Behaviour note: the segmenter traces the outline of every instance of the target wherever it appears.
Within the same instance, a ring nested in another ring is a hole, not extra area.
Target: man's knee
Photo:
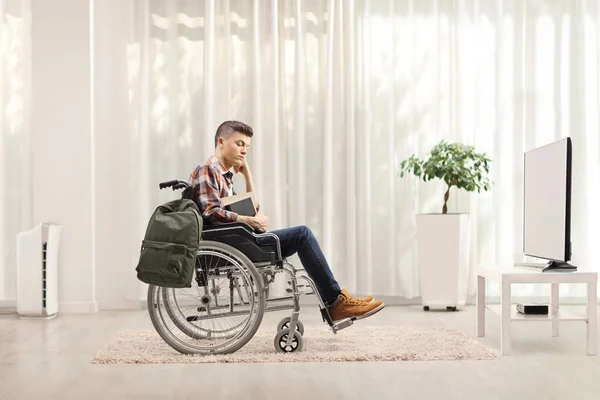
[[[313,237],[313,234],[311,230],[308,226],[304,225],[300,225],[299,228],[300,236],[303,238],[308,240],[309,238]]]

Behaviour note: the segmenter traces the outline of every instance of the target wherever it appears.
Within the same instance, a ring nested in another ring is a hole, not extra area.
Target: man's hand
[[[255,222],[255,228],[260,232],[266,232],[268,228],[268,217],[261,212],[259,211],[255,216],[254,218]]]
[[[234,166],[234,170],[236,174],[239,173],[241,173],[246,177],[250,175],[250,170],[248,166],[246,158],[244,158],[242,163]]]
[[[259,232],[262,233],[267,231],[268,227],[268,217],[259,211],[254,217],[238,215],[238,221],[241,222],[246,223],[251,226]]]
[[[246,192],[253,192],[252,198],[255,206],[258,208],[259,204],[256,195],[252,175],[249,166],[248,166],[246,158],[243,158],[243,162],[239,165],[235,165],[234,168],[235,173],[242,173],[245,179],[246,183]]]

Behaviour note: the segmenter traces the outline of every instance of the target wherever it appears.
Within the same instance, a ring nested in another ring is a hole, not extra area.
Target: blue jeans
[[[273,231],[269,231],[279,237],[282,255],[284,258],[289,257],[297,252],[304,269],[315,284],[324,301],[329,305],[334,303],[341,291],[339,286],[334,277],[317,241],[312,232],[307,226],[302,225]],[[273,237],[264,237],[258,239],[258,244],[270,244],[275,243]]]

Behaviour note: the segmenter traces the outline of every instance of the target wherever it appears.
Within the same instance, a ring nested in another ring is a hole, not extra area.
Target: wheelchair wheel
[[[177,298],[177,292],[171,288],[161,288],[162,290],[157,294],[162,297],[162,302],[167,313],[173,324],[185,334],[192,338],[209,338],[216,334],[223,338],[232,337],[243,322],[242,320],[238,325],[227,328],[209,330],[202,327],[201,325],[193,324],[195,317],[186,316],[180,307]],[[213,282],[213,289],[214,287],[214,279]]]
[[[148,291],[148,307],[151,320],[156,330],[166,343],[179,352],[186,354],[223,354],[235,352],[245,345],[254,335],[263,318],[265,306],[265,294],[263,286],[263,278],[249,259],[238,250],[227,244],[203,240],[197,253],[196,271],[191,288],[167,288],[150,285]]]
[[[292,342],[289,346],[287,343],[288,336],[290,335],[290,328],[284,328],[277,333],[274,339],[274,345],[277,352],[285,353],[298,352],[303,350],[304,341],[302,335],[297,331],[293,333]]]
[[[285,317],[278,323],[277,328],[277,332],[281,331],[283,329],[289,329],[289,325],[291,320],[291,317]],[[304,328],[303,323],[299,320],[297,320],[295,330],[299,332],[301,336],[302,335],[304,334]]]

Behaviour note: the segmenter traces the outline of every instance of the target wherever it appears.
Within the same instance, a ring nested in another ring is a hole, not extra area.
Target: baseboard
[[[59,313],[95,313],[99,310],[96,302],[70,302],[68,303],[59,303]],[[0,310],[4,311],[13,310],[16,312],[16,300],[10,299],[2,299],[0,302]]]
[[[67,303],[59,303],[59,313],[94,313],[98,312],[98,306],[97,302],[69,302]]]
[[[0,316],[3,316],[16,314],[16,300],[14,299],[0,299]]]
[[[59,303],[59,313],[96,313],[98,310],[98,306],[96,302],[69,302],[67,303]],[[0,309],[16,309],[16,299],[0,299]]]
[[[6,299],[0,299],[0,309],[15,309],[16,307],[16,299],[12,298],[8,298]]]
[[[98,306],[99,310],[104,311],[129,310],[136,310],[147,309],[147,301],[145,300],[122,299],[124,300],[107,300],[109,301],[98,300]]]

